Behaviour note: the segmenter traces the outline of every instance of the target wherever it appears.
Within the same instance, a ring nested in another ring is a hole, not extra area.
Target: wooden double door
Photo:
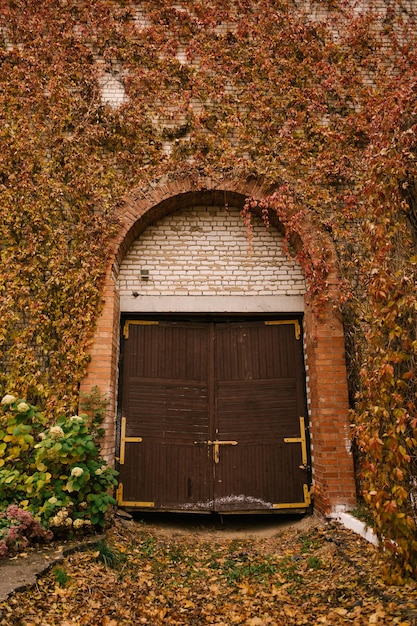
[[[199,512],[219,512],[302,511],[309,507],[309,454],[305,426],[306,398],[301,335],[299,320],[208,322],[138,320],[125,321],[123,337],[118,502],[128,508]]]

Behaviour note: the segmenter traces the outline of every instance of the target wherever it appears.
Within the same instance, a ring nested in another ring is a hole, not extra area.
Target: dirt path
[[[373,546],[338,525],[322,525],[313,518],[307,518],[297,523],[272,520],[261,520],[256,527],[234,519],[223,523],[158,521],[151,518],[142,523],[118,519],[103,543],[88,551],[71,555],[40,580],[31,590],[15,594],[0,606],[0,625],[107,626],[146,624],[152,626],[167,624],[199,626],[204,624],[222,626],[241,624],[249,626],[315,624],[389,624],[404,626],[417,626],[417,586],[406,588],[385,587],[379,555]]]

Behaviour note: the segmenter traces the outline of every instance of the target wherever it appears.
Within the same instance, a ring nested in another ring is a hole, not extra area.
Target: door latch
[[[204,444],[208,445],[213,446],[213,459],[215,464],[218,464],[220,461],[220,445],[234,445],[232,446],[238,445],[238,442],[233,440],[208,440],[204,441],[195,441],[194,444]]]

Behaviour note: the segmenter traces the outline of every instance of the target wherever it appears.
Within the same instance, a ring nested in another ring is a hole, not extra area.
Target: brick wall
[[[282,234],[273,226],[267,230],[259,218],[253,217],[253,236],[249,242],[245,225],[238,209],[231,208],[202,206],[189,208],[168,216],[151,225],[133,244],[122,262],[117,284],[120,295],[127,297],[138,291],[142,296],[179,295],[210,296],[214,295],[275,296],[296,296],[305,294],[305,281],[301,268],[294,259],[289,259],[283,249]],[[141,269],[149,272],[149,280],[142,280]]]
[[[102,102],[116,108],[128,100],[124,84],[125,75],[122,68],[114,58],[106,61],[95,53],[98,72],[100,77],[99,82]],[[312,22],[323,22],[332,15],[332,6],[331,2],[312,0],[296,0],[295,4],[300,12],[306,14]],[[392,8],[393,3],[386,0],[347,0],[346,5],[352,7],[355,14],[359,15],[371,11],[380,16],[381,22],[386,18]],[[147,16],[147,9],[142,3],[138,1],[134,22],[138,30],[150,27],[151,23]],[[219,22],[213,30],[214,35],[222,35],[238,30],[238,21]],[[402,0],[402,7],[396,7],[402,14],[405,21],[415,14],[415,0]],[[190,65],[184,45],[179,42],[176,58],[182,65]],[[162,121],[163,125],[168,128],[185,120],[185,115],[180,115],[174,106],[172,112],[176,121],[174,125],[168,118]],[[201,109],[201,101],[191,98],[190,107],[197,114]],[[172,148],[172,141],[165,141],[164,150],[169,155]],[[6,43],[6,46],[11,44],[6,30],[2,28]],[[198,61],[194,59],[190,64],[198,68]],[[178,4],[177,9],[187,12],[185,8]],[[338,38],[336,24],[334,34]],[[229,91],[233,92],[232,86]],[[93,51],[93,46],[89,45]]]

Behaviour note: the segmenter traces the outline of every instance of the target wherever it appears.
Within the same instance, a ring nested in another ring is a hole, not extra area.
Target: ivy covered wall
[[[264,215],[276,211],[289,236],[295,234],[306,213],[334,240],[339,257],[342,300],[336,304],[344,313],[350,371],[354,434],[361,457],[361,481],[364,497],[375,516],[378,529],[416,570],[417,548],[411,538],[415,533],[417,416],[416,399],[416,160],[417,32],[415,3],[405,0],[275,0],[145,1],[118,0],[3,0],[0,9],[0,182],[1,204],[0,243],[0,385],[5,391],[26,395],[53,414],[58,408],[75,409],[88,358],[88,349],[101,304],[101,288],[117,224],[115,217],[118,202],[130,190],[187,174],[256,177],[272,195],[261,205]],[[317,302],[326,297],[326,263],[311,265],[313,242],[306,241],[298,256]]]

